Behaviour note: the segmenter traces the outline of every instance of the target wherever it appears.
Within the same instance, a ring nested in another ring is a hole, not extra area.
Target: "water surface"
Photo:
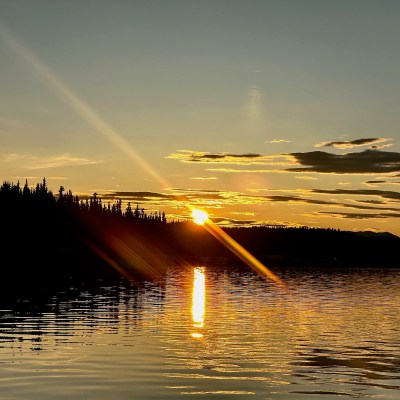
[[[288,295],[249,271],[232,268],[194,266],[190,268],[176,267],[170,268],[164,281],[133,286],[122,282],[117,286],[75,286],[63,291],[46,292],[33,299],[27,296],[3,299],[0,308],[0,399],[178,399],[322,399],[347,398],[400,399],[400,270],[357,270],[349,272],[309,271],[279,273],[290,289]]]

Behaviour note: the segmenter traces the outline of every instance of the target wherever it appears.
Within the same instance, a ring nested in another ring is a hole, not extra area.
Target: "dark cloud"
[[[398,218],[400,217],[400,213],[354,213],[332,212],[319,212],[318,214],[330,215],[330,216],[343,218],[350,219],[379,219]]]
[[[146,192],[126,191],[117,191],[113,192],[101,194],[101,197],[105,199],[112,199],[119,198],[123,199],[128,198],[128,199],[137,200],[142,201],[140,200],[159,199],[171,199],[172,197],[173,196],[152,192]]]
[[[226,153],[216,153],[218,154],[212,153],[205,153],[207,154],[197,155],[193,155],[192,158],[195,162],[196,159],[209,159],[213,160],[215,159],[236,158],[256,158],[261,157],[261,154],[251,153],[240,154]]]
[[[276,196],[267,196],[265,197],[274,202],[289,202],[303,204],[307,204],[339,207],[356,209],[370,211],[374,211],[393,212],[400,213],[400,208],[386,207],[379,207],[379,205],[386,203],[379,201],[365,201],[364,203],[372,205],[365,205],[346,203],[338,202],[334,201],[330,201],[315,199],[304,198],[297,196],[292,196],[278,195]],[[326,192],[324,191],[320,191],[314,190],[314,192]],[[374,204],[378,205],[378,207],[371,206]],[[331,193],[334,191],[325,191]]]
[[[289,168],[285,171],[294,172],[312,172],[325,173],[348,174],[383,173],[395,172],[400,171],[400,153],[375,150],[366,150],[362,152],[350,153],[339,155],[320,151],[291,153],[289,155],[295,158],[296,162],[304,166],[302,167]]]
[[[370,180],[368,181],[363,182],[366,184],[379,184],[386,183],[389,181],[381,180]]]
[[[242,165],[263,164],[274,164],[276,158],[287,158],[287,155],[280,155],[266,156],[256,153],[245,153],[241,154],[229,153],[214,153],[190,150],[177,150],[177,152],[170,154],[165,158],[179,160],[177,161],[188,163],[211,163],[234,164]]]
[[[378,205],[385,204],[385,202],[381,200],[357,200],[359,203],[374,204]]]
[[[374,144],[381,143],[386,141],[390,139],[382,138],[360,138],[362,139],[358,139],[350,141],[334,141],[322,142],[320,143],[315,145],[315,147],[332,147],[342,149],[346,149],[360,146],[364,146]]]
[[[229,197],[229,193],[216,190],[202,190],[202,191],[187,189],[179,189],[170,194],[164,194],[152,192],[119,191],[112,192],[101,194],[100,197],[104,199],[120,199],[126,201],[130,201],[141,202],[158,200],[168,201],[172,201],[176,200],[180,201],[189,200],[225,200]]]
[[[366,181],[363,183],[368,185],[372,184],[400,184],[400,182],[396,181],[382,180],[368,180],[370,181]]]
[[[313,189],[312,192],[320,194],[341,195],[356,195],[373,196],[377,196],[386,199],[398,201],[400,200],[400,192],[392,191],[386,191],[370,189],[357,189],[353,190],[349,189],[337,189],[329,190],[317,189]]]
[[[217,200],[221,200],[226,199],[226,196],[222,194],[214,193],[204,193],[201,192],[197,193],[183,195],[188,199],[198,199]],[[180,196],[175,196],[178,197]]]
[[[329,201],[318,200],[314,199],[309,199],[296,196],[272,195],[274,196],[267,196],[265,197],[274,202],[298,202],[310,204],[324,205],[328,205],[337,204]]]

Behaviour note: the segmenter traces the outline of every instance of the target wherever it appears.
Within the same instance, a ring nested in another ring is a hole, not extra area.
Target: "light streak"
[[[260,275],[268,278],[274,282],[287,292],[287,287],[281,279],[271,271],[262,263],[257,259],[248,251],[217,225],[209,219],[207,219],[202,226],[211,234],[240,259],[247,265]]]
[[[136,151],[126,139],[122,136],[109,124],[86,102],[79,96],[64,82],[41,60],[26,47],[22,42],[17,39],[0,24],[0,38],[34,70],[39,78],[52,88],[54,92],[76,112],[94,129],[118,149],[124,153],[132,160],[164,187],[169,187],[167,183],[155,169],[145,160]]]

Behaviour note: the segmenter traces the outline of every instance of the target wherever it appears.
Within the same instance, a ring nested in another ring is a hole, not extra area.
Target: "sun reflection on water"
[[[192,312],[193,328],[204,328],[205,304],[205,267],[195,267],[194,270],[193,281],[192,304]],[[192,332],[191,336],[195,338],[201,338],[204,336],[198,332]]]

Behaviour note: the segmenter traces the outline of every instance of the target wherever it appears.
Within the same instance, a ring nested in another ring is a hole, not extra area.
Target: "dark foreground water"
[[[382,271],[354,271],[345,273],[303,272],[281,274],[291,291],[287,294],[246,270],[194,267],[190,268],[170,268],[165,281],[158,283],[145,283],[139,288],[123,284],[115,287],[77,288],[29,299],[3,299],[0,308],[0,399],[97,399],[264,399],[326,399],[345,398],[400,399],[400,270]]]

